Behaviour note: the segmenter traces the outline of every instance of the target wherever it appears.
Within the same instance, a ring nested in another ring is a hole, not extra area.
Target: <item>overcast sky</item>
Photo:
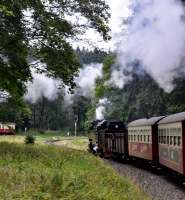
[[[113,47],[115,42],[116,42],[117,36],[117,34],[119,34],[121,30],[120,31],[121,24],[123,20],[124,19],[125,19],[130,15],[129,4],[130,1],[128,0],[107,0],[107,1],[109,5],[111,10],[111,14],[110,27],[112,31],[112,41],[110,42],[110,46]]]
[[[110,24],[112,40],[110,42],[106,43],[104,42],[98,33],[93,30],[88,30],[85,38],[83,35],[83,41],[80,42],[80,47],[81,46],[85,46],[89,48],[91,47],[87,45],[86,40],[87,39],[88,41],[88,39],[92,40],[92,45],[98,46],[101,48],[109,49],[110,48],[114,48],[114,44],[116,41],[117,34],[120,32],[120,26],[123,19],[128,17],[130,13],[129,10],[129,4],[130,0],[106,0],[110,7],[111,15]],[[73,42],[73,45],[75,48],[76,44],[75,46]],[[77,43],[77,47],[79,44],[79,43]]]

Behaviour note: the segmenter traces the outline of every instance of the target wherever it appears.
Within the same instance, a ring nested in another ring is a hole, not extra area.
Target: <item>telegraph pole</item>
[[[75,119],[75,138],[77,135],[77,128],[78,116],[76,114]]]

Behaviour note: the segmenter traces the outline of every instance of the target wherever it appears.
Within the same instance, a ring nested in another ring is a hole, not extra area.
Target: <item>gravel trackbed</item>
[[[105,162],[112,166],[119,174],[123,176],[127,176],[130,179],[136,184],[146,193],[150,196],[152,200],[185,200],[185,187],[183,188],[168,180],[164,176],[155,174],[149,171],[135,167],[135,166],[129,164],[125,164],[117,162],[110,160],[105,160]]]

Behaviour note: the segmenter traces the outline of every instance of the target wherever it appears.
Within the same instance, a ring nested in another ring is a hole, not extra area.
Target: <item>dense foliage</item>
[[[136,65],[131,73],[132,79],[126,83],[122,89],[120,89],[111,84],[107,84],[107,81],[110,80],[111,74],[111,69],[114,62],[114,56],[111,55],[106,58],[104,62],[103,73],[103,78],[98,80],[97,79],[95,91],[96,97],[94,102],[89,110],[91,112],[96,106],[99,99],[106,98],[110,102],[107,106],[105,104],[106,110],[105,118],[116,119],[120,119],[127,122],[140,118],[146,118],[154,116],[165,115],[172,113],[180,112],[185,111],[185,103],[183,100],[185,96],[185,92],[184,88],[185,84],[185,77],[183,74],[174,80],[174,88],[171,93],[167,93],[162,89],[158,85],[152,77],[144,71],[140,65]],[[89,117],[89,122],[95,117],[93,112]]]
[[[94,48],[94,50],[90,50],[85,48],[79,49],[81,48],[77,47],[76,51],[75,51],[79,59],[81,64],[99,63],[102,63],[107,54],[108,53],[104,51],[97,48]]]
[[[78,40],[78,35],[82,35],[88,28],[92,28],[98,31],[105,40],[109,38],[108,33],[109,29],[107,25],[109,16],[108,7],[104,0],[66,0],[68,1],[60,0],[57,1],[53,0],[40,1],[42,0],[15,0],[2,0],[0,3],[0,90],[8,91],[13,97],[22,96],[25,90],[25,83],[32,78],[31,70],[33,69],[39,72],[44,72],[50,76],[61,79],[63,83],[72,87],[74,86],[74,77],[77,73],[80,64],[69,42],[72,39]],[[75,16],[82,20],[74,20]]]
[[[103,77],[96,80],[96,85],[94,93],[94,97],[87,97],[77,93],[73,98],[73,102],[67,106],[64,102],[64,95],[62,92],[58,94],[58,98],[52,101],[50,101],[43,96],[37,103],[28,103],[28,106],[22,106],[22,104],[26,105],[24,101],[20,105],[14,103],[14,100],[9,99],[9,101],[0,104],[0,121],[14,121],[21,127],[26,127],[41,130],[61,130],[65,134],[69,133],[74,135],[74,123],[77,119],[78,134],[85,134],[90,124],[95,118],[95,112],[99,99],[107,98],[109,103],[105,105],[106,109],[105,118],[116,119],[122,120],[127,123],[138,118],[166,115],[172,113],[180,112],[185,110],[185,102],[184,104],[185,93],[184,89],[185,83],[185,76],[182,75],[174,80],[174,90],[170,93],[164,92],[152,78],[151,76],[144,71],[140,65],[137,65],[132,72],[132,79],[126,83],[124,87],[120,89],[111,84],[107,84],[111,77],[111,69],[114,64],[115,56],[111,54],[105,58],[104,53],[100,60],[104,59],[103,64]],[[91,62],[91,58],[95,57],[96,53],[91,52],[89,62]],[[77,50],[80,52],[78,56],[84,55],[85,50]],[[85,60],[88,61],[88,56]]]

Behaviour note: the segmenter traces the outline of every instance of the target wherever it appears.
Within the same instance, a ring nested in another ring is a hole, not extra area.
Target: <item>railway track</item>
[[[179,181],[176,179],[164,169],[153,169],[151,166],[143,165],[142,169],[140,165],[138,168],[138,164],[132,161],[128,161],[128,163],[122,163],[117,161],[109,160],[105,160],[105,162],[114,168],[121,176],[128,177],[133,183],[138,185],[142,190],[150,196],[152,200],[185,200],[185,186],[183,182]]]

